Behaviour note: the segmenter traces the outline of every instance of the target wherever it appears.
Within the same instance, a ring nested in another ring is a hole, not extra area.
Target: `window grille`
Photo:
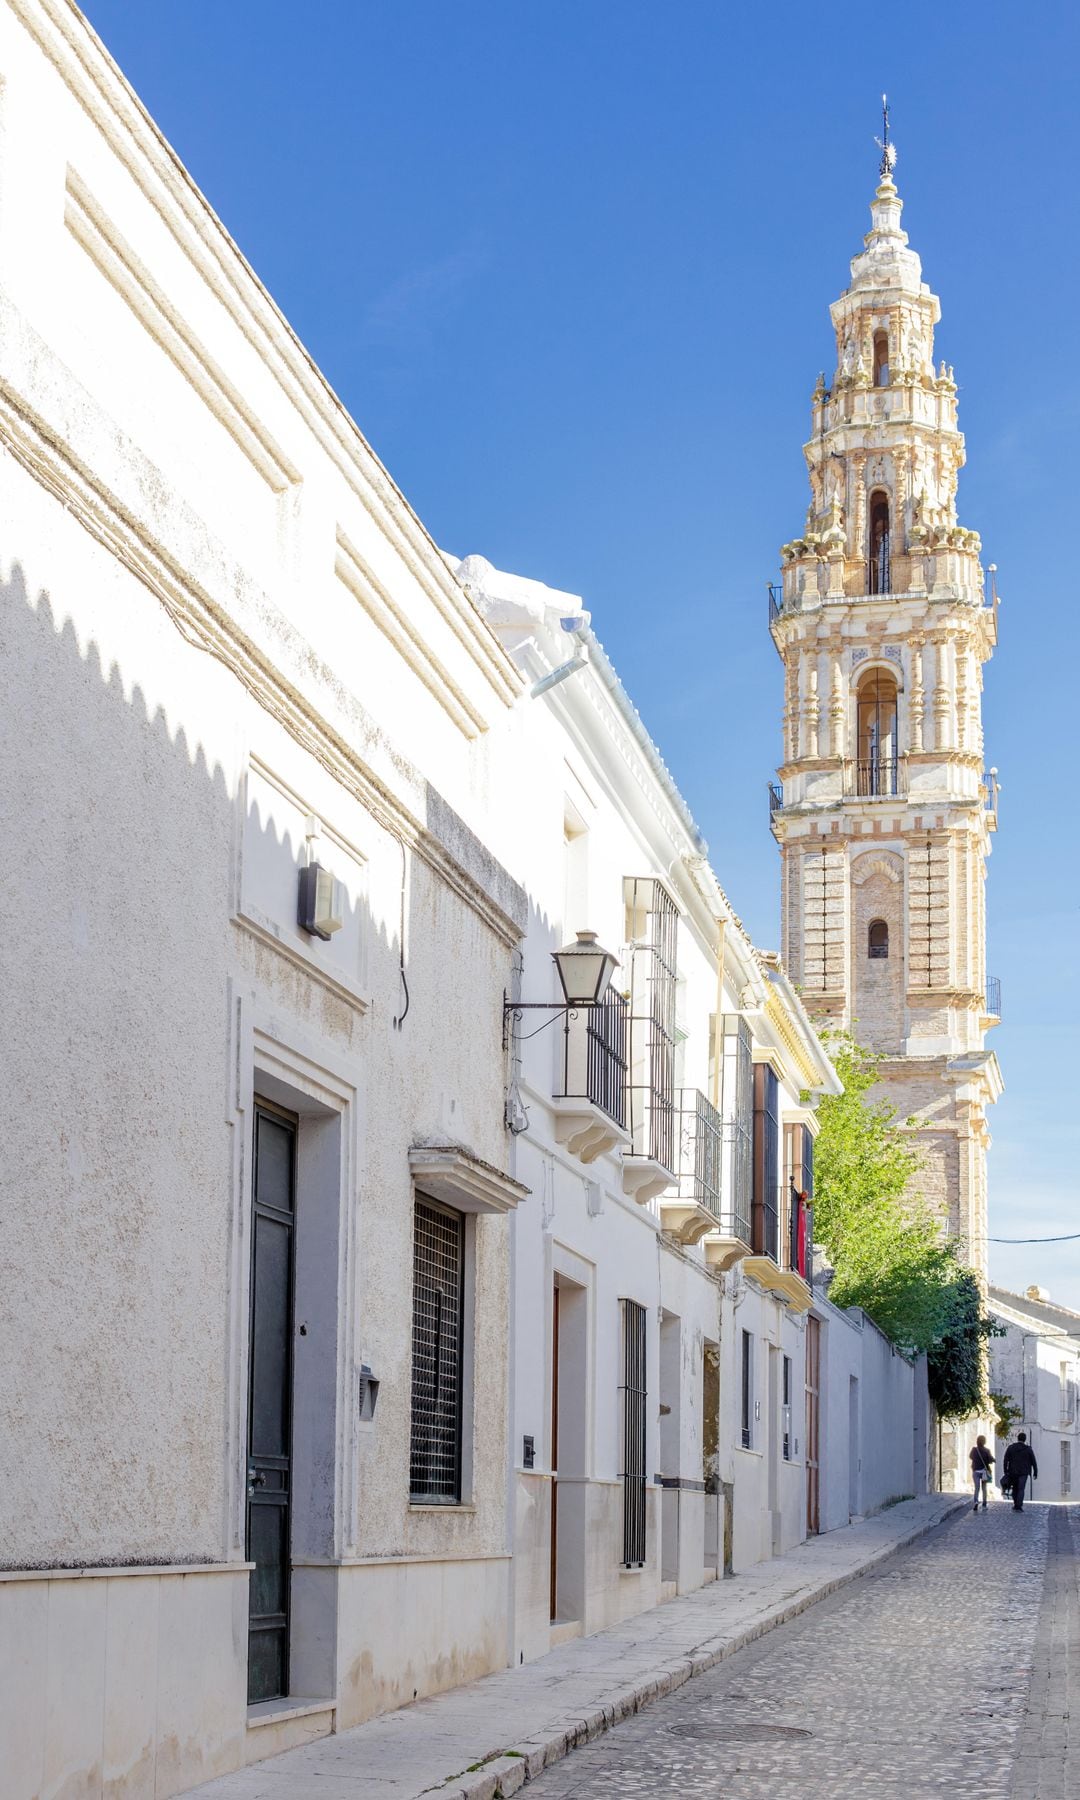
[[[1060,1445],[1061,1455],[1061,1498],[1068,1498],[1071,1494],[1071,1442],[1065,1441]]]
[[[746,1020],[738,1013],[723,1016],[722,1030],[724,1130],[728,1200],[725,1215],[733,1235],[749,1245],[751,1241],[751,1215],[753,1184],[753,1073],[751,1033]]]
[[[804,1123],[792,1123],[784,1126],[785,1157],[784,1185],[788,1198],[787,1236],[788,1266],[808,1282],[811,1278],[811,1253],[813,1226],[813,1138]]]
[[[414,1249],[410,1495],[415,1504],[457,1504],[461,1497],[461,1414],[463,1325],[464,1221],[461,1215],[417,1197],[414,1215]]]
[[[630,1054],[630,1125],[634,1155],[647,1157],[675,1174],[675,1067],[678,910],[662,883],[652,878],[630,878],[625,884],[631,983]]]
[[[868,929],[868,958],[873,959],[889,959],[889,931],[887,921],[878,919],[870,922]]]
[[[769,1064],[759,1064],[754,1069],[754,1097],[753,1130],[754,1135],[752,1241],[755,1254],[767,1256],[779,1265],[779,1131],[778,1078]]]
[[[782,1454],[785,1461],[791,1460],[792,1435],[791,1430],[792,1371],[791,1358],[785,1354],[782,1363]]]
[[[750,1449],[752,1445],[752,1337],[748,1330],[742,1329],[741,1381],[741,1444],[744,1449]]]
[[[645,1484],[646,1477],[646,1312],[644,1307],[630,1300],[623,1300],[622,1412],[623,1564],[628,1567],[639,1567],[645,1564],[646,1542]]]
[[[721,1116],[698,1089],[682,1088],[680,1092],[680,1113],[678,1187],[680,1197],[707,1208],[720,1222],[723,1146],[723,1128]]]

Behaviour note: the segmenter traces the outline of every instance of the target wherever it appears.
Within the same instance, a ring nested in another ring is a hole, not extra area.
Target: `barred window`
[[[754,1084],[751,1034],[747,1021],[739,1014],[729,1014],[722,1017],[723,1097],[725,1137],[730,1146],[730,1172],[729,1191],[732,1230],[748,1245],[751,1240],[751,1218],[753,1191]]]
[[[630,1300],[622,1300],[623,1341],[621,1394],[622,1402],[623,1561],[626,1567],[643,1567],[646,1555],[646,1515],[645,1511],[646,1461],[646,1312],[644,1307]]]
[[[653,877],[625,878],[626,939],[630,949],[630,1127],[633,1139],[632,1154],[650,1158],[670,1170],[675,1171],[675,1079],[678,911],[673,900],[661,883]]]
[[[462,1216],[418,1196],[414,1214],[414,1248],[410,1497],[415,1504],[452,1504],[461,1501],[461,1420],[463,1321],[464,1223]]]

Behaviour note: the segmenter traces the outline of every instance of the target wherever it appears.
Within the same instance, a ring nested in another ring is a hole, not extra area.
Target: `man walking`
[[[1037,1460],[1027,1441],[1025,1431],[1018,1434],[1017,1442],[1006,1449],[1003,1465],[1003,1474],[1011,1489],[1014,1510],[1022,1511],[1025,1490],[1029,1477],[1038,1478]]]

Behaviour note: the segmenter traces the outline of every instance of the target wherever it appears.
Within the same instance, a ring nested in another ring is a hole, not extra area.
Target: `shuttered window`
[[[646,1480],[646,1314],[644,1306],[624,1299],[621,1303],[623,1332],[621,1397],[622,1407],[623,1559],[626,1567],[643,1567],[646,1554],[645,1484]]]
[[[419,1196],[415,1202],[412,1355],[412,1398],[410,1480],[411,1501],[421,1504],[455,1504],[461,1499],[461,1420],[463,1317],[464,1223],[462,1216]]]

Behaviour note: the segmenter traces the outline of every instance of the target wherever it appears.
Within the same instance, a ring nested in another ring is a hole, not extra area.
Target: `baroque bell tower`
[[[985,874],[996,822],[997,779],[984,771],[981,713],[982,672],[995,644],[997,597],[985,595],[978,534],[957,521],[957,477],[965,459],[952,368],[934,366],[934,329],[941,313],[903,229],[886,117],[880,180],[871,204],[872,227],[851,265],[851,283],[831,308],[838,360],[831,384],[820,377],[812,397],[811,437],[805,448],[811,494],[804,531],[782,547],[782,586],[770,592],[770,630],[785,669],[781,787],[773,789],[772,826],[781,854],[784,959],[811,1013],[883,1054],[882,1082],[902,1117],[914,1117],[924,1165],[918,1184],[951,1233],[965,1240],[965,1261],[986,1277],[986,1109],[1001,1093],[1001,1072],[985,1038],[1001,1007],[985,966]]]

